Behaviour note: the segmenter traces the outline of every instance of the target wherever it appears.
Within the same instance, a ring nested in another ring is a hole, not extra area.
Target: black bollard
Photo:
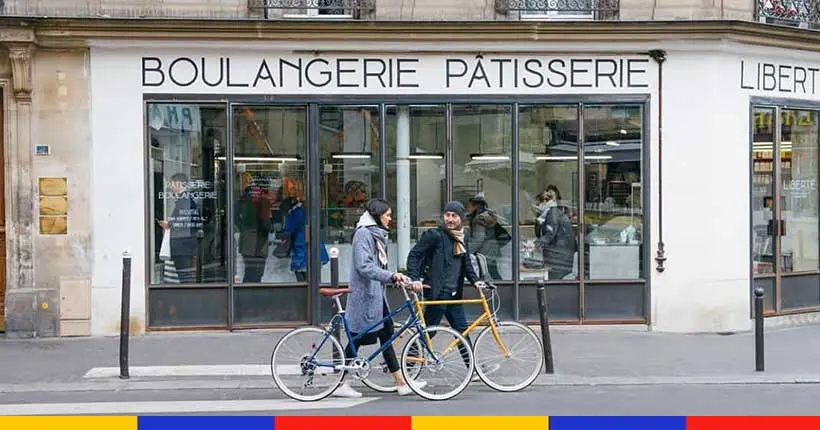
[[[551,342],[549,324],[548,310],[546,290],[544,281],[538,281],[537,290],[537,296],[539,311],[540,322],[542,337],[543,350],[545,361],[545,373],[550,374],[554,374],[554,365]]]
[[[754,289],[754,306],[755,328],[755,369],[759,372],[764,371],[765,367],[764,338],[764,296],[765,292],[762,288],[758,287]]]
[[[204,250],[203,246],[204,236],[204,231],[200,229],[197,231],[196,240],[197,245],[196,266],[196,283],[203,283],[203,268]]]
[[[339,251],[336,247],[330,249],[329,255],[330,259],[331,285],[334,289],[339,287],[339,263],[338,259],[339,255]],[[335,327],[332,327],[334,337],[341,342],[340,324],[336,324]],[[341,358],[336,348],[333,348],[333,356],[334,362],[340,362]],[[338,312],[334,299],[333,306],[332,304],[334,313]]]
[[[129,367],[128,358],[130,314],[130,296],[131,274],[131,256],[127,250],[123,252],[122,265],[121,315],[120,343],[119,348],[120,379],[127,379],[130,377],[129,372]]]

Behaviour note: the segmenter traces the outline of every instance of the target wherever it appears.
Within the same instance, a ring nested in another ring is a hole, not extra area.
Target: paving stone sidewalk
[[[700,334],[685,335],[656,333],[640,330],[575,329],[556,327],[552,332],[556,377],[542,377],[539,382],[562,381],[618,381],[686,378],[719,381],[723,378],[796,378],[803,374],[812,380],[820,375],[820,324],[797,327],[768,329],[766,336],[766,373],[755,377],[753,333],[744,333],[732,335]],[[19,384],[68,383],[85,381],[83,377],[93,367],[118,367],[118,337],[64,339],[0,340],[0,385]],[[268,365],[273,344],[286,332],[272,330],[228,333],[154,333],[133,337],[130,346],[130,366],[224,365]]]

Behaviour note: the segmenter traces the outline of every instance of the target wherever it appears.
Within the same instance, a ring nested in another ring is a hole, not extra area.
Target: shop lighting
[[[535,156],[535,159],[545,161],[577,160],[578,156],[555,156],[543,155]],[[590,156],[584,156],[584,160],[608,160],[614,158],[610,155],[594,155]]]
[[[235,156],[232,160],[239,162],[297,162],[301,160],[301,157],[297,156],[287,155],[281,156]],[[220,156],[215,159],[222,161],[226,160],[226,156]]]
[[[620,143],[616,141],[608,141],[607,140],[606,145],[611,146],[616,146],[614,147],[620,146]]]
[[[504,155],[477,154],[471,154],[471,159],[475,161],[506,161],[510,159],[510,156]]]
[[[410,159],[421,160],[439,160],[444,158],[444,155],[439,153],[432,153],[428,154],[418,153],[416,154],[412,154],[408,155],[409,160]]]
[[[335,153],[331,154],[331,158],[336,159],[369,159],[373,156],[368,153],[345,153]]]

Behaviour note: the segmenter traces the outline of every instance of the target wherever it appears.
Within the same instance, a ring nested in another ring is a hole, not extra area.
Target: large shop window
[[[771,312],[793,311],[820,307],[820,248],[818,210],[818,192],[817,188],[819,131],[817,110],[759,106],[753,109],[752,175],[751,205],[752,215],[752,266],[754,285],[763,287],[766,292],[767,310]]]
[[[224,211],[226,199],[224,158],[226,146],[226,109],[221,106],[151,103],[147,107],[147,133],[149,144],[148,188],[150,221],[148,226],[150,259],[149,270],[150,285],[180,286],[188,284],[223,284],[227,282],[228,255],[225,244],[226,219]],[[157,292],[150,300],[149,323],[153,325],[196,325],[225,324],[225,312],[206,312],[205,309],[224,309],[227,302],[225,291],[216,291],[196,297],[197,306],[192,306],[195,290],[179,289],[175,291]]]
[[[407,254],[426,230],[438,228],[447,198],[461,201],[466,208],[465,237],[471,250],[487,259],[484,274],[499,287],[498,316],[537,321],[536,281],[547,280],[551,317],[558,321],[643,321],[646,315],[644,200],[644,104],[584,104],[450,103],[445,100],[423,104],[286,104],[240,103],[209,104],[147,103],[147,132],[149,152],[149,327],[251,327],[326,322],[332,312],[329,301],[311,302],[313,288],[331,282],[328,250],[339,249],[340,283],[349,283],[352,257],[351,241],[368,199],[385,197],[394,209],[388,251],[390,270],[405,270]],[[783,275],[819,271],[817,253],[810,253],[811,241],[817,242],[817,193],[798,182],[790,183],[782,208],[789,242],[783,244]],[[790,178],[804,178],[816,157],[814,128],[794,126],[785,131],[792,145]],[[391,306],[403,299],[400,290],[389,289]],[[467,306],[468,318],[481,312],[477,306]],[[319,244],[310,242],[312,228],[318,229]],[[476,290],[467,287],[465,296],[476,297]]]

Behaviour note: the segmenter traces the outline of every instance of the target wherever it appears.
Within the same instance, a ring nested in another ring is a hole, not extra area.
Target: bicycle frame
[[[461,334],[466,337],[480,325],[486,319],[489,323],[490,329],[494,339],[503,352],[506,359],[509,358],[510,352],[501,339],[499,334],[494,316],[490,308],[483,290],[479,289],[480,299],[437,300],[419,300],[415,302],[415,313],[420,315],[421,322],[425,324],[423,313],[422,306],[437,305],[462,304],[482,304],[483,313],[466,329]],[[447,350],[455,346],[457,342],[455,340],[447,346]]]
[[[332,364],[322,364],[315,360],[316,351],[320,350],[329,337],[334,333],[340,324],[340,319],[346,335],[351,343],[354,355],[358,356],[358,349],[355,345],[355,341],[361,338],[373,329],[382,325],[394,316],[406,309],[411,313],[410,318],[402,325],[400,329],[394,332],[390,339],[383,344],[379,348],[366,358],[367,363],[371,361],[389,347],[406,331],[412,327],[424,334],[425,340],[425,349],[432,355],[436,356],[431,349],[431,340],[422,316],[417,311],[418,296],[414,292],[412,298],[408,295],[407,291],[403,289],[406,299],[403,305],[392,311],[380,321],[374,324],[355,336],[352,336],[346,317],[346,312],[342,306],[338,296],[332,296],[339,311],[333,319],[333,323],[330,328],[326,333],[321,342],[314,350],[308,361],[315,362],[318,367],[330,367],[337,371],[338,365]],[[423,362],[424,360],[420,358],[410,358],[411,361]],[[456,345],[455,341],[445,349],[445,352]]]

